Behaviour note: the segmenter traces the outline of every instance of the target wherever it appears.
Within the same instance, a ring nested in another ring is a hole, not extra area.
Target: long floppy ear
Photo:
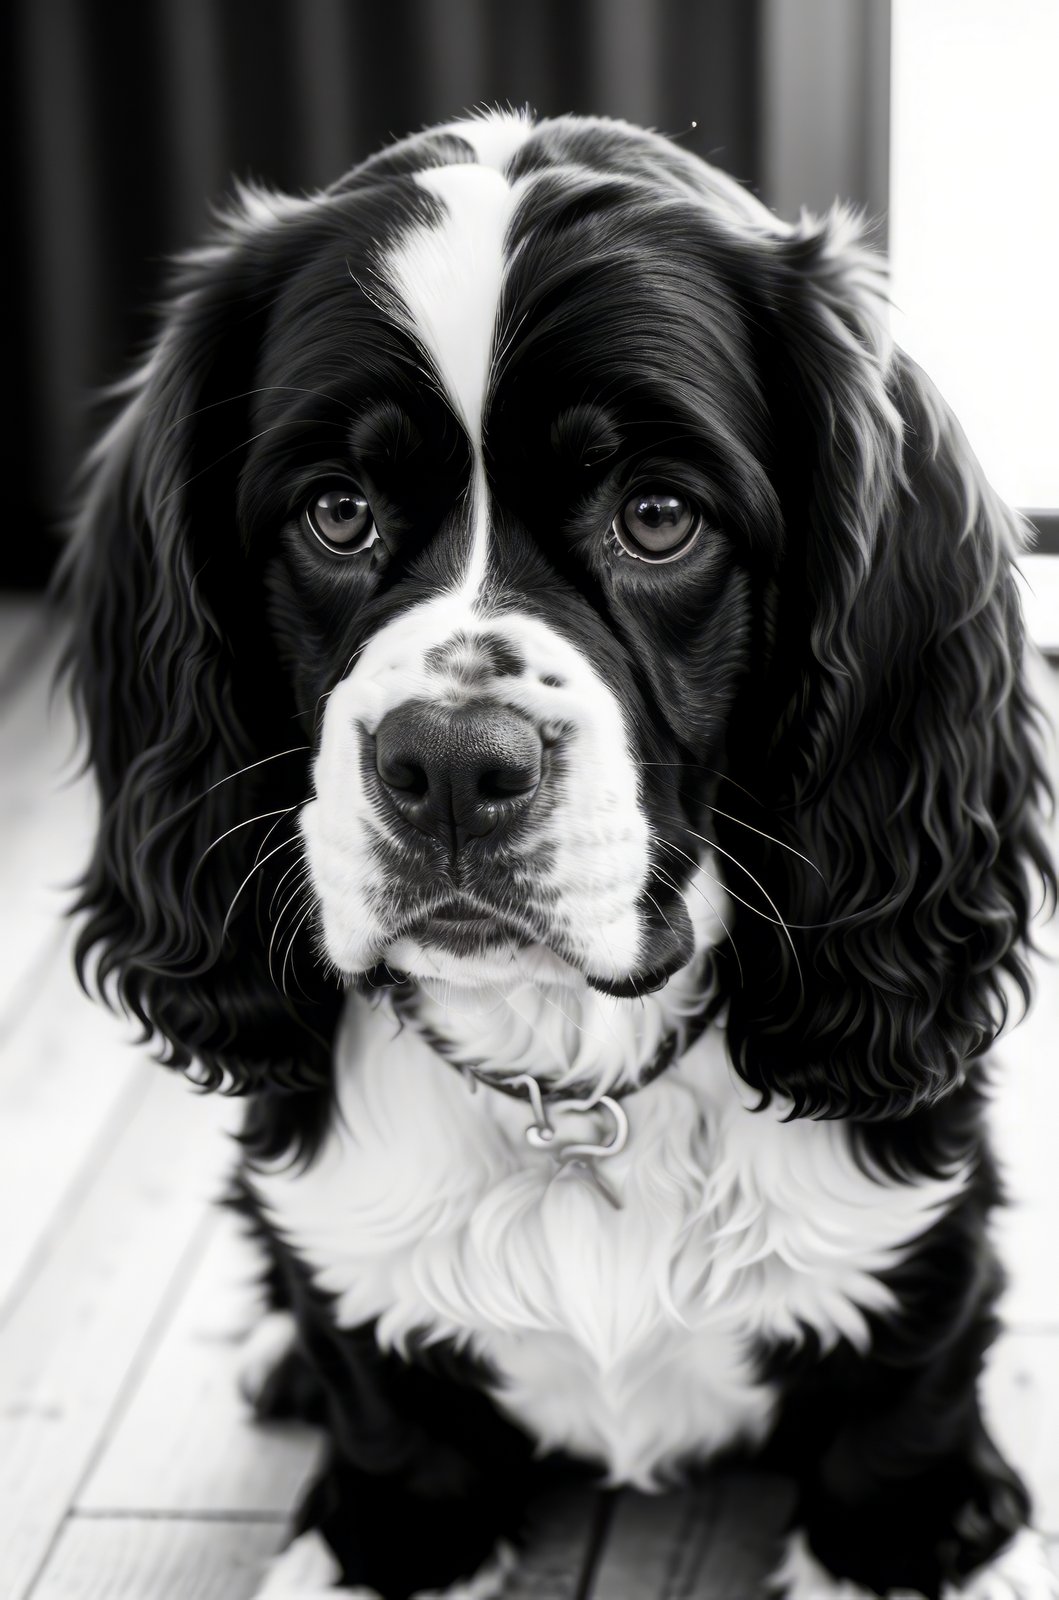
[[[134,1015],[162,1047],[162,1059],[209,1087],[286,1090],[325,1082],[336,995],[303,954],[295,979],[280,967],[300,902],[284,887],[268,909],[283,873],[297,883],[296,809],[307,788],[308,749],[264,635],[265,604],[259,563],[240,543],[234,498],[262,329],[281,266],[277,247],[250,230],[229,228],[227,238],[187,260],[150,361],[131,387],[131,399],[90,460],[72,542],[59,580],[73,622],[69,667],[101,796],[97,847],[82,884],[77,961],[110,1000]],[[276,930],[276,914],[287,904],[288,919]]]
[[[733,935],[749,985],[730,984],[729,1039],[737,1069],[757,1090],[789,1096],[796,1116],[898,1117],[945,1094],[998,1033],[1013,987],[1029,997],[1024,950],[1041,882],[1054,895],[1054,878],[1037,824],[1037,807],[1048,787],[1037,748],[1036,714],[1022,675],[1024,638],[1012,563],[1023,543],[1018,520],[993,493],[953,416],[918,367],[888,345],[875,287],[878,272],[842,212],[776,242],[761,276],[769,285],[760,311],[772,334],[765,354],[785,524],[785,547],[773,592],[777,629],[768,669],[734,714],[730,772],[767,807],[764,828],[809,859],[718,818],[720,842],[770,894],[773,908],[739,869],[726,862],[729,887],[759,910],[738,906]]]

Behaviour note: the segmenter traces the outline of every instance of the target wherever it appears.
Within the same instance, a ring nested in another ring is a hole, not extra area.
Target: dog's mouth
[[[676,896],[664,909],[653,901],[645,917],[645,950],[634,972],[609,975],[589,971],[562,931],[543,924],[540,915],[524,916],[457,892],[405,919],[393,937],[394,945],[413,946],[493,967],[498,957],[503,961],[514,960],[514,953],[543,949],[599,991],[617,998],[638,998],[663,986],[695,953],[694,933],[682,897]]]
[[[493,946],[503,944],[521,947],[531,942],[528,934],[502,913],[458,895],[435,906],[408,932],[424,944],[437,945],[455,954],[474,954]]]

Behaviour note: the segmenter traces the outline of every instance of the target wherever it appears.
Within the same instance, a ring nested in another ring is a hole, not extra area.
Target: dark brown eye
[[[702,516],[684,496],[664,490],[647,490],[638,492],[626,500],[611,526],[622,551],[638,559],[656,564],[676,559],[687,551],[695,541],[702,527]]]
[[[352,555],[368,549],[378,536],[367,499],[355,482],[333,484],[315,495],[307,504],[303,513],[303,522],[319,542],[333,554]]]

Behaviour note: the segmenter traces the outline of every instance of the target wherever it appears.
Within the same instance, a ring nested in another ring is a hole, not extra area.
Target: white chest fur
[[[343,1326],[376,1321],[379,1344],[400,1350],[411,1334],[453,1341],[492,1364],[497,1401],[547,1448],[561,1447],[602,1463],[614,1482],[654,1486],[688,1456],[704,1458],[737,1439],[758,1440],[771,1423],[775,1394],[756,1378],[750,1348],[759,1337],[798,1337],[808,1326],[828,1345],[843,1336],[861,1348],[868,1342],[866,1311],[887,1309],[890,1294],[878,1277],[962,1190],[966,1174],[909,1186],[869,1175],[858,1166],[841,1123],[783,1122],[783,1105],[753,1114],[749,1093],[729,1068],[720,1030],[711,1028],[675,1068],[626,1102],[631,1128],[627,1149],[606,1163],[607,1180],[623,1199],[617,1211],[577,1173],[559,1174],[552,1157],[525,1144],[529,1107],[495,1091],[469,1088],[413,1030],[399,1030],[390,1008],[353,1000],[338,1041],[339,1116],[308,1172],[268,1172],[253,1180],[263,1206],[335,1301]]]

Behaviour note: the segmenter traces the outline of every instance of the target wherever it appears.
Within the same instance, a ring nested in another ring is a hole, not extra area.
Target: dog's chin
[[[545,944],[529,940],[513,930],[494,927],[436,926],[432,921],[392,941],[382,953],[383,967],[421,982],[436,981],[457,989],[507,993],[528,983],[572,989],[589,987],[614,998],[637,998],[663,988],[672,976],[694,959],[696,949],[695,933],[682,900],[647,922],[644,939],[645,953],[634,970],[611,973],[594,971],[571,953],[561,953]]]
[[[423,936],[406,936],[392,942],[384,951],[383,964],[392,973],[400,973],[427,985],[438,983],[452,990],[506,994],[528,983],[550,987],[583,988],[587,978],[577,967],[543,944],[527,943],[512,937],[466,949],[454,949],[451,941],[437,942]]]

